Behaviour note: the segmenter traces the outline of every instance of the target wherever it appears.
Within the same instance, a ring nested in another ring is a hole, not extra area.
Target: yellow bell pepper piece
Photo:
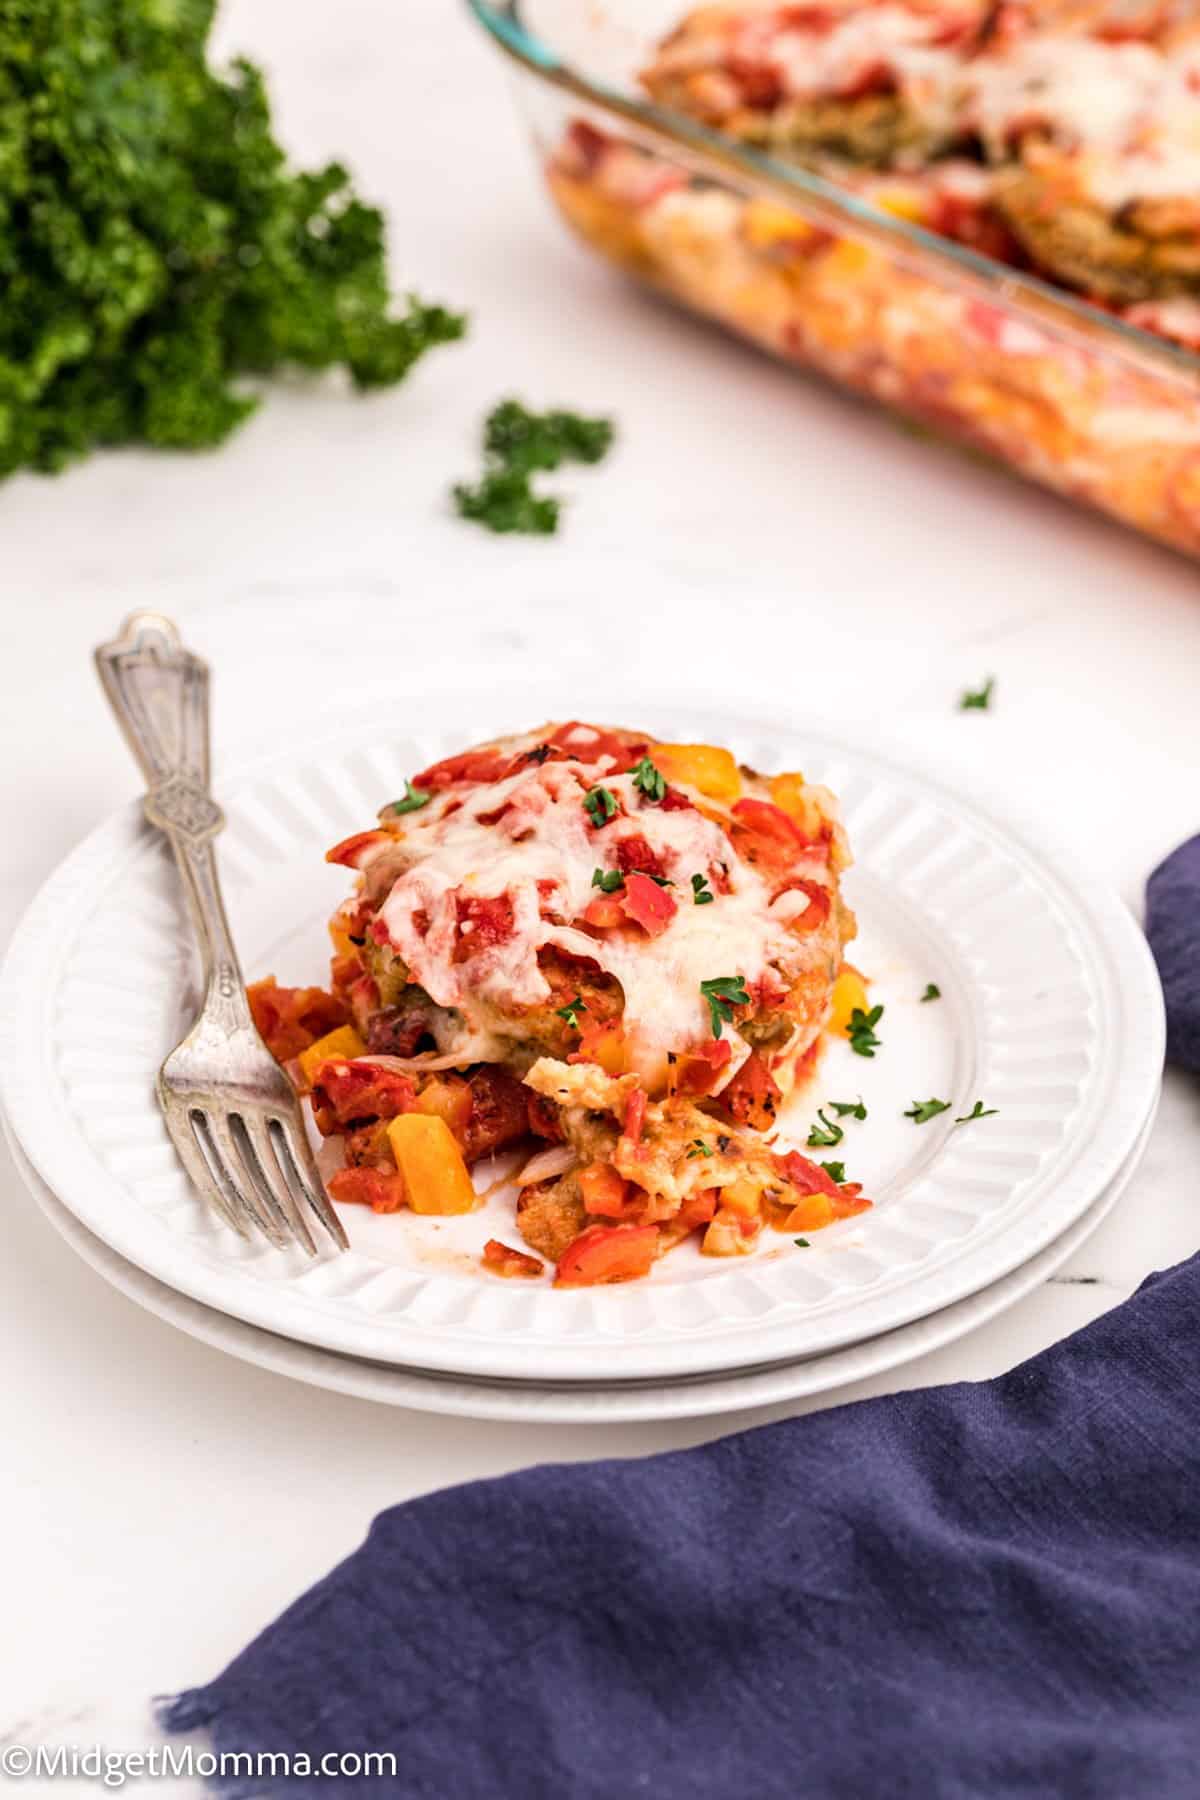
[[[753,1181],[743,1178],[720,1188],[720,1205],[723,1210],[744,1218],[756,1218],[760,1214],[761,1190]]]
[[[357,954],[359,947],[351,939],[348,931],[337,914],[328,923],[329,934],[336,955]]]
[[[354,1026],[347,1025],[338,1028],[318,1039],[299,1055],[298,1061],[307,1087],[311,1087],[317,1071],[322,1063],[331,1058],[343,1058],[350,1059],[366,1054],[366,1045]]]
[[[819,806],[808,790],[803,775],[798,772],[786,772],[772,778],[769,787],[771,800],[798,824],[806,837],[815,841],[821,836],[824,822]]]
[[[924,197],[916,187],[897,184],[893,187],[882,187],[872,190],[869,197],[872,203],[894,216],[916,223],[921,223],[926,216],[927,208]]]
[[[442,1118],[456,1136],[455,1128],[464,1131],[472,1113],[474,1103],[470,1087],[463,1077],[438,1077],[434,1076],[413,1101],[413,1111]]]
[[[747,242],[756,249],[768,249],[780,243],[804,244],[816,236],[816,228],[795,211],[774,201],[761,198],[752,198],[747,204],[743,215],[742,226]]]
[[[425,1215],[465,1214],[474,1210],[481,1201],[474,1188],[461,1151],[444,1119],[432,1114],[412,1112],[400,1115],[389,1122],[387,1130],[395,1161],[403,1177],[412,1212]]]
[[[803,818],[807,802],[805,792],[806,785],[804,775],[797,771],[779,773],[771,779],[769,786],[770,797],[774,804],[794,818]]]
[[[860,972],[851,965],[844,964],[834,984],[831,1015],[828,1024],[828,1029],[835,1034],[843,1035],[847,1033],[854,1010],[868,1011],[867,982]]]
[[[735,801],[741,793],[741,780],[736,761],[728,749],[702,744],[657,744],[650,749],[649,756],[668,781],[693,787],[708,798],[727,803]]]

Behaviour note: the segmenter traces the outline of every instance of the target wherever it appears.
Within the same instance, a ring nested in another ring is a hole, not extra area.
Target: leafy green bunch
[[[191,448],[218,444],[258,403],[235,378],[265,375],[287,363],[315,370],[342,364],[360,389],[398,382],[428,348],[462,336],[464,318],[412,298],[397,315],[389,303],[382,215],[356,198],[345,169],[335,163],[313,173],[291,173],[274,138],[261,74],[244,60],[222,75],[208,69],[204,52],[215,0],[0,0],[0,476],[25,466],[51,471],[98,445],[131,442]]]

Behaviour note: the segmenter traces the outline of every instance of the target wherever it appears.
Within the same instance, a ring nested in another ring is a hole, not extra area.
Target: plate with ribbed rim
[[[169,1324],[217,1350],[270,1372],[330,1391],[383,1404],[456,1416],[530,1424],[613,1424],[708,1416],[817,1396],[895,1369],[944,1347],[988,1323],[1049,1280],[1090,1237],[1126,1193],[1143,1158],[1154,1121],[1153,1113],[1117,1179],[1084,1215],[1042,1251],[979,1293],[899,1329],[806,1361],[695,1379],[602,1386],[472,1380],[368,1362],[274,1335],[191,1300],[125,1260],[86,1229],[37,1176],[8,1128],[5,1133],[19,1173],[47,1221],[84,1262],[127,1298]]]
[[[1163,1057],[1162,997],[1145,942],[1120,900],[938,782],[821,733],[679,705],[581,695],[573,689],[575,713],[643,726],[667,739],[721,741],[759,769],[800,768],[840,796],[857,863],[844,884],[862,929],[853,953],[885,1007],[882,1050],[870,1062],[831,1042],[812,1087],[794,1101],[789,1134],[801,1137],[824,1099],[864,1097],[870,1118],[851,1125],[836,1154],[878,1202],[873,1210],[797,1245],[772,1233],[769,1248],[729,1264],[684,1247],[664,1257],[646,1281],[597,1291],[505,1282],[482,1271],[477,1252],[489,1234],[516,1240],[510,1197],[458,1221],[343,1209],[352,1249],[319,1261],[235,1239],[206,1211],[177,1164],[154,1103],[153,1073],[184,1027],[196,996],[191,951],[170,858],[134,803],[99,826],[50,878],[16,932],[0,982],[0,1080],[7,1114],[29,1162],[81,1223],[130,1262],[194,1299],[267,1330],[345,1354],[445,1373],[522,1380],[669,1379],[816,1356],[902,1326],[978,1292],[1048,1246],[1115,1180],[1156,1101]],[[456,694],[367,708],[350,702],[278,731],[269,750],[222,771],[218,791],[230,824],[219,846],[231,918],[247,972],[301,983],[324,974],[324,921],[345,891],[345,873],[322,864],[325,846],[366,823],[411,771],[452,750],[545,717],[544,696]],[[952,1109],[921,1127],[902,1116],[916,1098],[947,1097]],[[952,1123],[979,1098],[997,1115],[966,1126]],[[930,980],[942,990],[934,1005],[919,999]]]

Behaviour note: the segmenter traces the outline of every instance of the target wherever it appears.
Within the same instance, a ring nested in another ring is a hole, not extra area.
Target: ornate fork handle
[[[230,1031],[251,1023],[243,981],[220,890],[213,841],[226,822],[209,791],[209,673],[207,665],[184,647],[174,622],[154,612],[137,612],[125,621],[117,638],[97,649],[95,659],[101,683],[147,783],[144,808],[148,820],[163,831],[170,842],[185,888],[203,963],[206,990],[205,1007]]]

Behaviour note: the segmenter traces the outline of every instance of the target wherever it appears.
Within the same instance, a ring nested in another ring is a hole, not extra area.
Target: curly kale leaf
[[[219,443],[258,403],[243,381],[293,364],[316,371],[342,365],[360,389],[398,382],[427,349],[463,335],[464,318],[411,297],[395,311],[387,288],[383,217],[355,197],[347,172],[337,163],[312,173],[291,173],[273,134],[262,76],[246,61],[218,74],[204,60],[212,0],[0,0],[0,476],[25,466],[51,470],[99,445],[132,442],[194,449]]]

